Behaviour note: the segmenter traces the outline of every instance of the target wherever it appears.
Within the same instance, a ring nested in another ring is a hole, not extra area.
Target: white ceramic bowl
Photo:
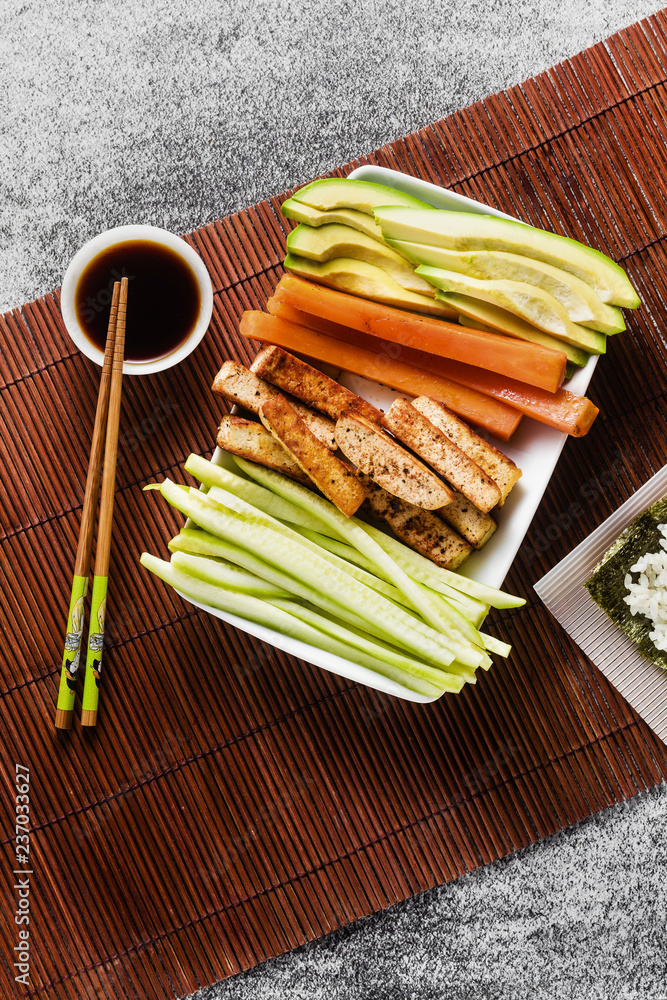
[[[523,471],[522,477],[503,507],[494,513],[500,528],[483,549],[474,553],[459,570],[461,574],[493,587],[501,587],[543,496],[567,438],[565,434],[534,421],[524,420],[511,442],[495,442]],[[181,594],[186,601],[276,648],[361,685],[409,701],[421,703],[434,702],[436,698],[414,692],[374,671],[258,624],[203,604]],[[350,173],[349,177],[384,184],[421,199],[437,208],[511,218],[498,210],[432,184],[387,168],[363,166]],[[385,412],[396,397],[403,394],[357,376],[342,373],[339,382]],[[568,390],[584,395],[598,359],[593,358],[568,381]],[[212,458],[214,463],[238,472],[230,455],[217,447]],[[242,669],[253,670],[253,665],[247,665]]]
[[[567,436],[561,432],[532,420],[524,420],[510,443],[495,442],[523,471],[523,476],[502,508],[495,513],[500,528],[483,549],[474,553],[458,572],[493,587],[501,586],[527,531],[552,475]],[[410,690],[376,672],[252,622],[202,604],[182,595],[186,600],[228,623],[277,648],[357,683],[408,701],[427,703],[437,699]],[[419,198],[437,208],[512,218],[495,209],[416,178],[385,168],[363,165],[351,173],[349,177],[384,184]],[[382,410],[387,410],[395,397],[403,394],[354,375],[341,374],[339,382]],[[594,357],[568,381],[568,389],[581,395],[585,393],[598,359]],[[213,456],[214,462],[238,471],[229,455],[218,447]]]
[[[64,276],[61,292],[61,309],[66,329],[75,345],[90,359],[101,366],[103,362],[103,353],[88,339],[77,318],[75,307],[75,293],[80,277],[87,266],[101,251],[120,243],[140,240],[155,243],[168,248],[177,254],[188,265],[195,276],[200,290],[200,313],[193,330],[187,339],[173,352],[156,360],[141,362],[125,362],[123,368],[125,374],[150,374],[167,369],[179,363],[190,354],[201,341],[210,323],[213,303],[213,290],[209,274],[199,255],[181,238],[164,229],[145,225],[128,225],[111,229],[93,238],[80,249],[72,260]]]

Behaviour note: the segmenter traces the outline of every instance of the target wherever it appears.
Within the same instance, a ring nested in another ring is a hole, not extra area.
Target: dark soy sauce
[[[128,280],[128,298],[125,349],[125,360],[133,362],[155,361],[174,352],[191,334],[198,320],[201,302],[200,291],[194,272],[176,252],[159,244],[143,240],[137,240],[117,244],[99,253],[85,268],[77,284],[75,295],[75,309],[79,324],[90,341],[101,351],[105,350],[110,308],[114,282],[126,276]]]

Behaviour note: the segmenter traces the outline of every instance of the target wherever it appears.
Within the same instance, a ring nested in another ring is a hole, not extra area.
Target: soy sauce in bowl
[[[74,299],[76,318],[87,339],[103,353],[105,349],[110,306],[114,282],[126,276],[129,282],[125,351],[125,361],[136,363],[153,362],[171,355],[189,338],[198,322],[202,305],[200,288],[196,275],[183,257],[167,246],[147,240],[138,239],[117,243],[99,252],[84,268],[76,285]]]

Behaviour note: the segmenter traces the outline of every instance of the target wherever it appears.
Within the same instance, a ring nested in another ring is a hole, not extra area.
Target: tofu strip
[[[244,419],[236,416],[224,415],[217,433],[217,444],[226,451],[281,473],[305,485],[311,485],[311,480],[285,450],[282,446],[261,423]]]
[[[364,400],[312,366],[278,347],[268,345],[260,350],[251,366],[250,371],[307,404],[324,413],[335,420],[347,412],[362,415],[379,425],[383,414]]]
[[[358,415],[349,414],[338,419],[335,430],[337,444],[342,453],[364,473],[394,496],[425,509],[435,510],[450,502],[453,496],[452,492],[435,473],[375,424]]]
[[[233,404],[237,404],[258,415],[261,406],[276,396],[279,391],[275,386],[260,378],[242,365],[231,360],[225,362],[213,381],[212,389]],[[309,408],[294,398],[289,398],[289,402],[315,436],[331,450],[335,450],[334,423],[330,418]]]
[[[400,540],[413,549],[443,568],[456,569],[472,552],[472,546],[449,527],[435,514],[394,497],[367,477],[361,474],[361,479],[368,491],[368,498],[364,507],[373,517],[386,523]]]
[[[397,398],[383,418],[383,424],[401,441],[421,457],[480,510],[488,513],[501,499],[501,490],[487,473],[406,399]]]
[[[479,435],[443,405],[427,396],[421,396],[412,401],[412,406],[421,413],[436,427],[483,469],[498,486],[501,492],[499,506],[503,504],[509,493],[522,474],[520,470],[513,461]]]
[[[437,514],[470,544],[476,549],[483,547],[496,530],[497,525],[490,514],[480,511],[465,497],[456,490],[453,501],[437,511]]]
[[[356,512],[368,493],[351,468],[328,450],[309,429],[299,414],[282,395],[278,395],[260,406],[259,414],[263,424],[320,491],[349,518]]]

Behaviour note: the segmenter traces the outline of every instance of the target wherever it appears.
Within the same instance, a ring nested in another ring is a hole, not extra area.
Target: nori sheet
[[[585,586],[595,601],[638,647],[643,656],[667,671],[667,653],[658,650],[649,637],[652,627],[648,619],[641,614],[633,615],[624,600],[627,593],[624,581],[629,570],[644,554],[660,552],[662,536],[658,530],[658,524],[667,524],[667,497],[655,503],[635,519],[622,533],[617,540],[608,550]]]

